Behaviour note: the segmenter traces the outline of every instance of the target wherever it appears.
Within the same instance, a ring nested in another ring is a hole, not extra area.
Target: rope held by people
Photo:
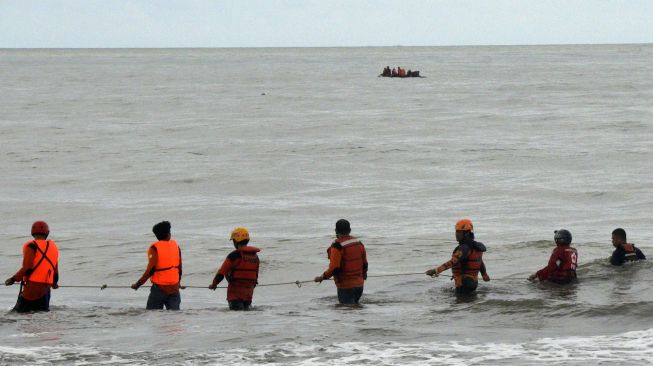
[[[60,285],[59,288],[93,288],[102,290],[109,289],[131,289],[131,286],[101,284],[103,285]],[[315,282],[312,280],[297,280],[290,282],[283,282],[262,284],[258,284],[257,287],[265,287],[289,285],[295,285],[300,288],[301,288],[303,284]],[[366,277],[370,278],[391,277],[401,276],[424,275],[424,272],[411,272],[407,273],[398,273],[390,274],[370,275]],[[179,289],[207,289],[209,286],[182,285]],[[147,288],[152,286],[141,286]],[[227,288],[225,286],[216,288]],[[328,281],[333,279],[324,279]]]

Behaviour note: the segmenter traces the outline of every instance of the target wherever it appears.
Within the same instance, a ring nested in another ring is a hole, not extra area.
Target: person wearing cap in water
[[[227,295],[230,310],[249,310],[253,299],[254,289],[258,283],[260,261],[257,254],[261,250],[253,246],[249,246],[250,236],[248,230],[243,227],[238,227],[233,230],[230,237],[235,248],[226,258],[217,272],[209,289],[215,290],[220,282],[225,278],[228,280]]]
[[[329,261],[329,265],[322,275],[315,277],[314,281],[320,283],[324,280],[333,277],[337,288],[337,292],[339,303],[349,305],[358,304],[363,293],[364,286],[364,282],[367,278],[368,265],[365,248],[362,242],[356,238],[350,235],[351,231],[350,223],[346,219],[341,219],[336,222],[335,227],[336,239],[327,250],[327,254]]]
[[[5,285],[9,286],[19,281],[21,282],[21,290],[18,296],[17,302],[12,311],[21,313],[33,311],[49,311],[50,293],[50,289],[58,289],[58,267],[59,251],[56,243],[52,240],[46,240],[50,232],[48,224],[43,221],[37,221],[32,224],[31,233],[33,239],[24,243],[23,248],[23,261],[21,269],[14,275],[5,281]]]
[[[578,260],[578,254],[576,249],[570,246],[572,241],[572,236],[570,232],[564,229],[554,231],[554,240],[557,246],[553,250],[547,266],[528,277],[530,281],[540,280],[538,281],[547,281],[560,284],[569,284],[577,279],[576,271]]]
[[[622,265],[626,262],[629,262],[646,259],[645,255],[643,254],[641,250],[631,243],[627,243],[627,238],[625,230],[621,228],[617,228],[612,233],[612,243],[615,249],[610,258],[610,264],[618,266]]]
[[[139,280],[130,287],[136,290],[151,278],[152,284],[147,302],[146,309],[151,310],[166,308],[168,310],[179,310],[181,301],[180,290],[180,282],[182,275],[182,262],[181,251],[176,241],[171,239],[171,224],[167,221],[162,221],[153,226],[152,230],[158,241],[150,245],[148,252],[148,264],[145,271]]]
[[[456,294],[468,294],[474,292],[478,285],[478,273],[480,272],[484,281],[491,281],[482,258],[486,248],[484,244],[474,240],[473,222],[469,219],[460,219],[455,226],[455,233],[458,246],[454,249],[451,259],[438,267],[425,272],[426,275],[433,276],[437,276],[444,271],[451,268],[452,270]]]

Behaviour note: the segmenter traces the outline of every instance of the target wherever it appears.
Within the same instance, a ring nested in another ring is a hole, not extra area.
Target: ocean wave
[[[36,347],[16,347],[0,346],[0,360],[4,364],[61,364],[74,363],[78,365],[99,364],[109,365],[130,364],[147,364],[152,365],[179,364],[300,365],[304,366],[328,364],[333,365],[420,365],[427,364],[450,365],[546,365],[557,364],[592,365],[601,364],[640,365],[653,363],[653,328],[611,335],[542,338],[530,341],[510,343],[496,342],[477,343],[469,341],[431,342],[415,343],[387,342],[342,342],[330,344],[306,344],[294,342],[250,348],[239,348],[202,352],[179,350],[152,352],[125,352],[113,351],[93,346],[67,345]]]

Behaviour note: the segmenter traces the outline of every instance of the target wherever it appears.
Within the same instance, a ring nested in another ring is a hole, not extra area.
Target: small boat
[[[408,70],[408,71],[404,73],[404,75],[393,74],[389,69],[385,69],[383,73],[378,76],[380,77],[401,78],[419,77],[423,78],[423,76],[420,76],[420,71],[417,70],[415,71]]]

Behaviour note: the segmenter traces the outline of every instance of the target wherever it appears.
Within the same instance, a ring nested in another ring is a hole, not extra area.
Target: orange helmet
[[[43,221],[37,221],[33,223],[31,230],[31,235],[49,235],[49,228],[47,223]]]
[[[237,243],[241,242],[245,240],[249,240],[250,239],[248,230],[246,228],[242,227],[238,227],[234,229],[233,229],[231,233],[231,240],[235,240]]]
[[[458,221],[455,225],[455,230],[458,231],[466,231],[473,232],[473,224],[471,220],[466,218]]]

